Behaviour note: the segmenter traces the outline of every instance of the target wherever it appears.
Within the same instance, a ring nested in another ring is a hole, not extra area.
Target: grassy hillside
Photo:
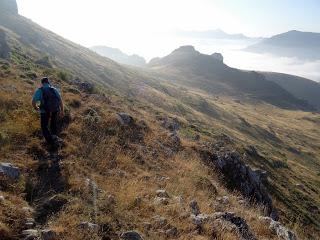
[[[234,212],[247,220],[251,230],[255,235],[270,239],[276,239],[266,226],[261,226],[260,216],[264,211],[258,207],[243,205],[236,194],[229,192],[219,181],[218,175],[203,163],[194,148],[194,143],[187,139],[183,141],[181,146],[174,143],[166,129],[142,107],[137,107],[128,100],[110,94],[106,99],[103,91],[93,94],[86,93],[69,84],[59,77],[59,70],[39,67],[26,60],[24,63],[32,66],[33,72],[40,75],[50,71],[55,85],[61,89],[67,106],[66,114],[71,117],[71,123],[61,135],[65,143],[61,150],[54,156],[46,149],[39,132],[38,121],[38,114],[32,111],[29,105],[30,97],[38,83],[25,76],[29,73],[15,62],[1,60],[0,90],[1,118],[1,162],[9,162],[20,168],[22,176],[17,182],[1,176],[1,194],[4,198],[0,205],[0,239],[20,239],[27,218],[34,217],[37,224],[35,229],[50,229],[59,235],[59,239],[115,239],[125,230],[137,230],[148,239],[164,239],[171,238],[166,231],[177,227],[178,233],[174,238],[183,239],[207,239],[214,233],[220,239],[233,239],[239,235],[232,229],[225,231],[223,227],[206,225],[200,235],[191,220],[182,213],[188,211],[188,203],[196,198],[203,213],[212,213],[214,209]],[[135,123],[126,128],[118,122],[116,112],[128,112],[134,117]],[[157,189],[166,189],[170,197],[169,203],[156,203],[155,198]],[[94,222],[103,228],[99,232],[79,229],[79,224],[84,221]],[[218,197],[228,196],[230,202],[222,205]],[[93,180],[99,190],[96,196],[92,189]],[[158,223],[157,215],[166,219],[164,225]],[[60,163],[56,166],[57,159]]]
[[[279,239],[259,217],[266,214],[264,207],[245,198],[235,189],[229,189],[223,175],[214,169],[201,153],[210,146],[219,146],[219,151],[237,151],[251,168],[259,168],[268,171],[268,182],[266,186],[280,215],[280,220],[293,230],[303,239],[318,239],[320,226],[320,184],[319,179],[320,169],[319,114],[294,109],[286,110],[256,99],[249,94],[241,96],[230,94],[234,89],[223,86],[224,94],[217,94],[201,87],[195,87],[178,80],[173,68],[164,71],[155,69],[149,71],[121,66],[86,49],[63,39],[20,16],[0,14],[1,25],[0,36],[1,49],[0,76],[0,162],[11,162],[22,170],[18,182],[1,176],[0,187],[4,199],[0,203],[0,236],[4,239],[20,239],[27,217],[35,217],[36,224],[35,229],[52,229],[63,239],[116,239],[126,230],[137,230],[147,239],[239,239],[242,232],[226,221],[209,222],[200,229],[190,220],[190,200],[197,200],[202,213],[233,212],[246,221],[251,232],[259,239]],[[43,143],[38,123],[38,114],[31,110],[30,99],[38,84],[35,78],[48,75],[61,90],[67,106],[62,136],[64,144],[58,153],[49,151]],[[127,127],[118,121],[119,112],[126,112],[135,119]],[[100,231],[78,225],[85,220],[100,225]],[[166,189],[169,199],[158,199],[156,191],[160,189]],[[194,74],[182,79],[194,82],[198,79]],[[86,81],[95,85],[89,87]],[[209,87],[216,83],[208,82]]]
[[[304,78],[290,75],[286,74],[269,72],[263,72],[262,74],[266,76],[267,80],[272,81],[278,84],[295,96],[301,99],[307,100],[310,103],[318,109],[320,109],[320,84],[311,80]]]

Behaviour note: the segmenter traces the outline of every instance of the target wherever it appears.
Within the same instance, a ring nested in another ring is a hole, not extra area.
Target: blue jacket
[[[42,92],[41,88],[38,88],[34,94],[32,100],[33,101],[37,103],[40,103],[41,105],[42,99]],[[43,88],[47,88],[52,87],[55,91],[59,99],[61,100],[61,96],[59,91],[55,88],[48,84],[44,84],[43,87]],[[40,106],[40,113],[45,113],[45,112]]]

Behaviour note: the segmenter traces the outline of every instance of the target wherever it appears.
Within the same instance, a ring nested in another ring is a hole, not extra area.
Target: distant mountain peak
[[[223,39],[236,40],[251,39],[251,38],[241,33],[230,34],[220,29],[213,29],[215,30],[196,31],[177,31],[176,33],[180,36],[191,38],[216,39]]]
[[[172,52],[188,52],[190,53],[197,52],[195,49],[195,47],[191,45],[184,45],[186,46],[181,46],[177,49]]]
[[[245,50],[253,52],[262,53],[269,53],[277,56],[292,57],[296,57],[300,59],[309,60],[320,60],[320,33],[299,31],[295,30],[292,30],[287,32],[278,34],[273,36],[269,38],[264,39],[257,43],[246,48]]]
[[[90,49],[92,50],[99,54],[103,56],[111,59],[119,63],[124,64],[140,67],[144,67],[146,64],[146,62],[144,58],[136,54],[130,55],[127,54],[122,52],[120,49],[108,47],[106,46],[95,46]]]
[[[0,11],[3,11],[7,13],[14,14],[18,14],[18,6],[16,0],[0,0]]]

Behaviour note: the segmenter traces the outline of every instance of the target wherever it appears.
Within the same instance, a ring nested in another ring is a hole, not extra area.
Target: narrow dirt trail
[[[34,210],[33,216],[35,221],[36,228],[41,228],[42,225],[45,225],[49,217],[53,214],[58,213],[67,202],[68,201],[59,194],[65,191],[67,187],[67,183],[66,179],[62,176],[61,169],[60,165],[63,157],[60,155],[58,150],[52,151],[53,150],[48,150],[42,152],[46,154],[37,155],[38,164],[38,168],[34,171],[30,172],[26,186],[26,199]]]

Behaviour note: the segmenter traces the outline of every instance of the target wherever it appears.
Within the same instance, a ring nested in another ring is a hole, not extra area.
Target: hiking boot
[[[53,144],[51,145],[54,145],[58,147],[61,147],[63,143],[63,140],[56,135],[52,135]]]

